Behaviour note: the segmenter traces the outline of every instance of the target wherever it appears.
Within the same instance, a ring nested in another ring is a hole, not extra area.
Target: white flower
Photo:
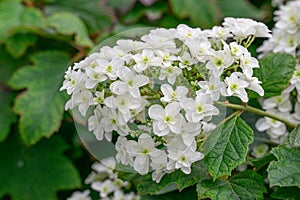
[[[84,190],[86,191],[80,192],[77,191],[73,193],[71,197],[67,198],[67,200],[92,200],[90,196],[88,195],[90,195],[90,191],[88,190]]]
[[[279,121],[268,117],[263,117],[265,118],[261,118],[256,122],[255,127],[260,131],[266,131],[266,133],[270,136],[271,140],[278,143],[282,142],[282,138],[286,136],[287,132],[287,130],[285,124]],[[275,110],[267,110],[267,112],[282,115]]]
[[[182,56],[178,59],[180,60],[179,67],[183,69],[184,68],[190,69],[190,66],[198,62],[197,59],[196,59],[192,57],[191,56],[188,52],[184,52]]]
[[[141,98],[139,88],[149,83],[149,78],[146,76],[142,75],[138,75],[126,67],[122,67],[118,72],[118,76],[119,76],[121,80],[114,81],[110,86],[110,90],[114,93],[118,95],[122,95],[128,92],[129,93],[135,98]]]
[[[94,104],[94,105],[103,104],[104,102],[105,96],[104,98],[105,93],[104,89],[101,91],[96,91],[95,93],[95,97],[93,98]]]
[[[153,119],[153,129],[155,134],[159,136],[163,136],[168,134],[172,132],[179,134],[181,131],[181,126],[183,118],[182,117],[180,113],[180,108],[181,110],[180,104],[176,102],[172,102],[165,107],[165,109],[160,105],[154,104],[156,105],[153,105],[149,108],[148,113],[151,119]]]
[[[194,100],[190,98],[183,99],[181,100],[181,104],[185,110],[186,112],[186,119],[190,122],[197,123],[201,121],[202,120],[210,120],[213,115],[218,115],[219,111],[216,107],[212,105],[212,101],[209,95],[202,93],[198,93],[195,99],[196,100]]]
[[[148,49],[144,49],[142,52],[142,54],[139,54],[139,53],[132,56],[136,63],[133,67],[135,71],[139,73],[145,70],[149,67],[154,66],[160,66],[162,62],[162,58],[160,57],[155,57],[155,56],[152,50]]]
[[[189,65],[197,63],[197,61],[204,62],[208,60],[213,51],[213,50],[211,47],[211,43],[208,41],[199,42],[201,43],[199,44],[192,40],[189,40],[184,43],[188,46],[192,56],[191,58],[187,52],[184,52],[184,55],[182,56],[181,63],[178,65],[182,68],[184,68],[188,66]],[[195,59],[196,57],[197,59],[197,60]]]
[[[102,82],[106,80],[107,78],[107,76],[103,73],[98,71],[97,72],[95,68],[86,68],[86,72],[88,79],[85,80],[85,86],[88,90],[89,89],[95,88],[97,84]]]
[[[240,45],[235,42],[232,42],[229,44],[230,48],[231,54],[235,56],[237,58],[241,58],[241,56],[245,53],[249,51],[244,47]]]
[[[64,75],[65,81],[64,79],[63,85],[60,89],[60,91],[65,90],[67,90],[67,92],[70,96],[74,91],[80,91],[84,86],[85,74],[80,71],[73,71],[71,67],[70,66],[66,72],[65,73],[65,77]]]
[[[247,89],[257,92],[260,96],[263,96],[264,95],[264,91],[260,84],[261,84],[261,80],[260,82],[257,77],[249,77],[246,75],[242,73],[238,72],[234,73],[240,78],[245,81],[249,83],[249,86],[248,84]]]
[[[183,40],[184,41],[194,39],[198,37],[201,33],[201,29],[199,28],[191,28],[184,24],[181,24],[177,26],[177,31],[176,36],[179,40]]]
[[[248,102],[248,97],[247,93],[245,89],[246,88],[249,86],[249,83],[241,79],[239,79],[236,73],[232,73],[230,77],[226,77],[225,82],[227,86],[227,88],[224,92],[224,95],[227,96],[236,96],[240,98],[243,102]]]
[[[88,120],[88,127],[89,131],[92,131],[96,138],[96,139],[100,141],[103,140],[104,133],[105,133],[101,123],[101,121],[105,113],[103,113],[102,108],[101,106],[97,106],[95,110],[94,111],[94,115],[91,115]],[[109,141],[111,140],[111,135],[109,134],[105,134],[105,138]]]
[[[127,164],[133,165],[133,156],[129,155],[126,148],[127,142],[128,140],[125,138],[127,137],[119,136],[115,145],[117,151],[116,158],[117,162],[120,162],[125,165],[129,165]]]
[[[124,65],[124,61],[121,59],[117,58],[110,61],[106,59],[97,59],[97,63],[98,65],[99,66],[95,67],[95,71],[101,73],[99,74],[104,74],[108,76],[108,78],[112,80],[116,80],[117,78],[117,73],[118,69]]]
[[[268,98],[263,101],[262,105],[263,109],[267,110],[272,108],[276,108],[281,112],[288,112],[292,110],[292,105],[289,98],[290,96],[288,92],[288,94],[282,93],[281,95],[273,97]]]
[[[125,39],[127,40],[119,40],[116,42],[118,46],[118,47],[127,52],[134,51],[142,50],[143,49],[151,47],[147,44],[143,42],[131,40],[129,39]]]
[[[224,51],[215,51],[211,56],[211,57],[210,61],[206,64],[206,68],[211,70],[213,75],[217,78],[222,74],[224,69],[232,65],[234,61],[234,59],[228,52]]]
[[[163,97],[162,96],[160,100],[164,102],[170,102],[175,101],[179,102],[181,99],[185,98],[188,92],[188,88],[187,88],[184,86],[180,86],[176,87],[175,92],[173,89],[169,84],[164,84],[161,86],[161,90],[164,96]]]
[[[162,58],[162,66],[163,68],[168,67],[170,67],[174,61],[178,60],[178,57],[174,55],[173,55],[169,52],[158,50],[154,53],[158,54],[156,55]]]
[[[127,151],[130,155],[135,157],[134,164],[134,166],[133,164],[135,170],[142,175],[147,174],[149,170],[150,160],[150,158],[154,157],[158,157],[161,153],[161,150],[158,150],[155,146],[155,144],[153,140],[149,135],[144,133],[145,134],[140,135],[138,139],[138,142],[132,140],[128,141],[127,142],[126,147]]]
[[[162,80],[164,80],[166,77],[167,79],[170,84],[174,84],[176,80],[176,77],[181,74],[182,70],[179,68],[175,66],[169,66],[171,67],[161,68],[160,73],[159,79]]]
[[[100,196],[100,197],[104,198],[106,197],[110,194],[117,189],[118,189],[115,185],[112,180],[108,179],[104,180],[106,181],[101,182],[97,181],[98,182],[94,182],[91,184],[91,188],[99,192]]]
[[[101,120],[101,124],[104,129],[104,131],[111,135],[112,131],[116,131],[121,135],[125,136],[128,135],[128,131],[126,128],[126,123],[124,120],[122,115],[117,113],[116,109],[110,108],[105,106],[104,108],[103,106],[103,113],[105,113],[105,114]]]
[[[182,138],[183,143],[188,147],[192,146],[192,145],[195,141],[195,136],[199,135],[201,131],[201,125],[198,123],[197,123],[186,122],[182,124],[182,133],[180,134]]]
[[[238,39],[244,39],[251,35],[255,36],[256,37],[270,37],[270,31],[266,25],[260,22],[257,22],[251,19],[245,18],[238,18],[226,17],[223,22],[222,25],[227,29]]]
[[[152,30],[151,30],[149,34],[147,35],[142,36],[141,39],[142,40],[144,41],[152,47],[158,49],[169,49],[174,50],[176,49],[176,45],[174,41],[175,33],[175,29],[171,29],[160,28]]]
[[[101,159],[99,163],[95,163],[92,165],[92,169],[96,171],[98,173],[107,173],[108,175],[112,175],[114,174],[113,170],[114,170],[116,165],[116,161],[114,157],[106,157],[108,158]]]
[[[198,84],[199,85],[201,89],[198,92],[197,90],[197,94],[199,93],[203,93],[208,94],[211,98],[211,99],[215,101],[219,100],[221,91],[222,89],[223,91],[225,86],[223,82],[221,82],[219,78],[215,78],[214,76],[210,76],[209,81],[199,81]]]
[[[191,149],[191,148],[187,147],[184,151],[179,150],[176,152],[170,152],[168,155],[169,159],[171,160],[170,165],[175,165],[176,170],[177,169],[181,169],[185,174],[190,174],[191,172],[191,167],[192,163],[193,163],[200,160],[204,158],[204,154],[201,153]]]
[[[132,116],[131,115],[130,110],[132,109],[136,109],[140,107],[141,103],[140,99],[133,98],[130,94],[122,94],[124,95],[119,95],[115,97],[114,96],[110,96],[105,99],[104,102],[106,106],[110,108],[116,109],[120,112],[119,113],[121,117],[122,115],[124,122],[128,122]]]
[[[233,36],[230,33],[229,29],[224,28],[224,27],[219,26],[215,26],[211,29],[205,30],[204,31],[207,35],[209,37],[216,38],[214,37],[221,39],[225,41],[226,40],[228,40],[226,39]]]
[[[77,92],[73,94],[73,98],[75,105],[78,105],[78,109],[83,117],[84,116],[85,116],[87,112],[87,111],[91,105],[94,105],[93,97],[92,93],[88,90],[82,90],[84,91]]]

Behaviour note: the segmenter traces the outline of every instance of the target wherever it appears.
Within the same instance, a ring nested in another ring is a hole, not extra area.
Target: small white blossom
[[[148,49],[146,49],[142,51],[142,54],[137,54],[133,55],[133,59],[134,59],[136,63],[137,64],[133,67],[136,72],[141,72],[145,70],[149,67],[154,66],[160,66],[162,62],[162,58],[160,57],[156,57],[152,50]]]
[[[227,96],[236,96],[240,98],[243,102],[248,102],[248,97],[247,93],[245,89],[246,88],[249,86],[249,83],[241,79],[239,79],[236,73],[232,73],[230,77],[226,77],[225,82],[227,86],[227,88],[224,92],[224,95]]]
[[[90,191],[88,190],[84,190],[86,191],[80,192],[77,191],[73,193],[71,197],[67,198],[67,200],[92,200],[90,196],[88,195],[90,195]]]
[[[219,114],[219,110],[214,106],[212,105],[212,101],[209,95],[202,93],[198,93],[195,99],[196,100],[194,100],[190,98],[183,99],[181,102],[181,104],[184,108],[186,112],[186,117],[189,122],[197,123],[201,121],[199,120],[210,120],[213,115],[217,115]]]
[[[156,104],[151,106],[149,109],[148,113],[151,119],[153,119],[153,129],[155,134],[159,136],[163,136],[166,135],[171,132],[178,133],[182,132],[181,131],[181,126],[183,119],[181,114],[179,113],[181,108],[180,104],[176,102],[172,102],[165,107],[165,109],[161,106]]]
[[[224,51],[215,51],[212,55],[210,61],[206,64],[206,68],[212,71],[212,73],[217,79],[223,73],[224,69],[232,65],[234,61],[234,59],[231,55]]]
[[[175,90],[174,92],[173,87],[168,84],[164,84],[161,86],[161,90],[164,96],[163,97],[162,96],[160,100],[164,102],[170,102],[175,101],[180,102],[181,99],[185,98],[188,92],[188,88],[187,88],[184,86],[178,86]]]

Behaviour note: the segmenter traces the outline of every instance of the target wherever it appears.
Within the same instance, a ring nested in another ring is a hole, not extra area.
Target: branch
[[[253,107],[246,104],[244,105],[234,104],[226,102],[222,102],[216,101],[215,103],[218,105],[231,108],[238,110],[240,110],[250,112],[263,116],[275,119],[276,120],[283,122],[283,123],[292,128],[295,128],[297,125],[285,119],[278,115],[261,110]]]

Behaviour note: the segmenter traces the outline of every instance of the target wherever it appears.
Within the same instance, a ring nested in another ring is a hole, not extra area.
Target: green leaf
[[[267,170],[268,172],[268,178],[270,182],[270,186],[278,186],[282,187],[291,186],[295,186],[300,187],[300,150],[298,149],[292,149],[282,146],[278,146],[280,147],[275,148],[271,151],[275,156],[278,160],[279,161],[272,161],[269,166]]]
[[[195,188],[196,187],[190,187],[180,192],[179,191],[175,191],[160,195],[141,195],[141,200],[184,200],[193,200],[197,199],[197,194]]]
[[[263,177],[251,170],[246,170],[248,171],[241,172],[231,177],[227,180],[223,180],[219,179],[214,182],[212,179],[201,181],[197,186],[198,198],[201,199],[209,198],[213,200],[226,200],[230,199],[245,200],[255,200],[259,199],[264,200],[263,193],[267,192],[264,184]]]
[[[26,64],[27,63],[28,63],[27,59],[23,58],[19,59],[16,59],[9,54],[6,50],[5,46],[4,45],[0,45],[0,75],[1,73],[0,80],[0,84],[7,85],[7,83],[13,73],[18,67]]]
[[[0,127],[0,140],[1,142],[5,140],[7,137],[10,131],[11,124],[16,120],[16,116],[13,113],[11,109],[11,105],[13,100],[13,95],[11,92],[5,91],[0,90],[0,122],[1,120]]]
[[[288,135],[286,139],[284,140],[283,145],[290,148],[300,148],[300,125],[299,125],[291,131]]]
[[[37,27],[42,28],[46,28],[47,26],[47,22],[41,11],[42,10],[40,10],[36,8],[31,8],[26,7],[23,11],[20,18],[22,23],[22,25],[31,26],[36,28]]]
[[[8,36],[8,32],[11,28],[16,26],[20,24],[20,19],[19,19],[23,9],[23,7],[19,0],[1,0],[0,3],[0,43],[5,41],[6,37]]]
[[[36,200],[40,199],[47,200],[57,200],[56,193],[58,190],[72,189],[80,187],[81,181],[78,172],[71,162],[62,154],[67,148],[66,144],[58,137],[53,137],[49,140],[43,140],[38,144],[30,148],[25,147],[17,137],[10,137],[3,143],[0,146],[0,197],[6,194],[10,194],[13,200]]]
[[[49,21],[50,26],[52,26],[56,29],[58,33],[66,35],[71,35],[75,34],[75,42],[79,45],[80,45],[88,47],[92,47],[93,46],[93,42],[91,41],[89,37],[85,26],[81,19],[76,15],[70,12],[61,12],[51,15],[48,19],[48,23]]]
[[[266,157],[253,159],[251,161],[253,165],[256,169],[257,170],[258,170],[263,167],[269,164],[270,162],[275,160],[275,156],[273,154],[269,154],[265,156]]]
[[[137,185],[137,189],[140,195],[141,194],[157,194],[164,193],[171,190],[178,189],[179,191],[183,190],[183,189],[193,185],[199,181],[201,179],[205,177],[206,173],[205,167],[200,164],[202,163],[198,162],[192,166],[192,170],[191,174],[187,174],[183,173],[180,169],[170,174],[165,174],[159,183],[159,184],[153,181],[150,174],[145,176],[145,178]]]
[[[55,14],[53,13],[58,12],[67,11],[73,13],[81,18],[92,32],[97,32],[101,30],[109,28],[112,24],[112,19],[109,12],[109,8],[105,7],[99,0],[88,0],[90,1],[82,0],[62,0],[64,1],[58,0],[52,0],[55,1],[52,5],[49,5],[45,6],[46,13],[49,14]]]
[[[237,17],[256,18],[254,19],[262,18],[264,14],[264,11],[257,8],[246,0],[235,0],[233,4],[232,1],[233,0],[218,0],[217,2],[218,4],[223,17]]]
[[[18,96],[15,102],[14,111],[20,115],[19,127],[21,136],[23,140],[28,146],[36,143],[44,136],[49,137],[56,131],[59,129],[63,117],[64,105],[66,101],[66,97],[65,93],[59,92],[62,82],[65,70],[68,65],[69,60],[68,56],[61,52],[55,51],[48,51],[46,52],[41,52],[32,57],[33,66],[25,66],[16,71],[9,82],[10,86],[16,89],[20,89],[27,88],[27,90]]]
[[[269,97],[276,96],[280,95],[283,90],[289,85],[289,82],[293,74],[296,64],[295,58],[291,55],[286,53],[273,53],[266,56],[261,60],[260,61],[260,68],[258,68],[254,69],[254,76],[256,76],[262,82],[261,86],[262,86],[265,92],[264,97]]]
[[[271,194],[271,197],[275,199],[292,200],[296,200],[300,199],[300,189],[297,187],[281,187],[279,188],[275,191],[275,192]]]
[[[227,121],[223,124],[214,129],[208,137],[203,146],[203,150],[205,155],[204,161],[210,174],[212,175],[214,180],[221,176],[227,175],[231,175],[231,171],[236,167],[244,162],[246,158],[248,150],[248,145],[253,142],[254,136],[253,131],[246,122],[242,120],[239,116],[235,116],[235,117]]]
[[[36,36],[35,36],[31,34],[17,34],[8,38],[6,42],[6,46],[7,50],[13,57],[18,58],[25,54],[27,48],[30,46],[34,45],[37,40]]]
[[[216,17],[217,15],[216,11],[214,7],[214,3],[210,2],[206,0],[190,0],[186,1],[180,0],[169,0],[171,8],[174,14],[178,17],[182,19],[187,18],[189,18],[193,24],[202,28],[207,28],[211,27],[217,23]]]

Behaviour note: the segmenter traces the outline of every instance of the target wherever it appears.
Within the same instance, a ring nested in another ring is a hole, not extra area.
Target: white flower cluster
[[[116,161],[114,157],[110,157],[101,160],[101,161],[93,164],[91,168],[95,171],[92,171],[85,181],[85,184],[91,184],[92,189],[98,192],[101,200],[140,200],[140,196],[132,192],[127,193],[123,191],[130,189],[130,183],[119,178],[117,172],[115,172]],[[91,200],[90,194],[90,190],[86,190],[82,192],[75,191],[67,200]]]
[[[257,50],[264,53],[262,55],[272,52],[284,52],[296,55],[297,51],[297,48],[300,44],[300,25],[299,27],[300,15],[299,11],[300,7],[300,1],[289,1],[284,5],[280,6],[280,8],[274,12],[275,27],[272,31],[272,38],[264,42],[262,46]]]
[[[272,52],[284,52],[292,54],[297,58],[300,52],[299,50],[300,40],[300,14],[298,10],[300,9],[300,1],[290,1],[285,5],[281,6],[279,10],[274,13],[276,15],[274,19],[276,21],[272,36],[270,39],[265,41],[259,49],[262,53],[262,55]],[[281,95],[261,100],[262,108],[266,110],[267,112],[276,114],[296,124],[300,124],[300,70],[299,59],[292,78],[290,81],[290,86],[283,91]],[[285,123],[266,117],[257,120],[256,127],[259,131],[266,131],[272,141],[276,143],[281,143],[288,133]]]
[[[188,175],[191,171],[191,165],[195,162],[201,160],[204,156],[199,150],[199,144],[197,138],[202,138],[203,134],[207,133],[215,127],[211,122],[212,116],[219,115],[219,110],[212,104],[222,96],[237,96],[244,102],[249,101],[246,89],[255,91],[262,96],[264,92],[257,78],[253,76],[253,68],[259,68],[258,62],[247,49],[255,37],[270,37],[270,32],[264,24],[249,19],[239,18],[225,18],[224,23],[209,30],[202,30],[198,28],[191,28],[182,24],[176,28],[168,29],[160,28],[152,30],[149,34],[141,37],[141,41],[127,39],[117,41],[117,45],[113,47],[103,46],[99,52],[94,53],[67,70],[62,90],[66,90],[71,98],[66,104],[66,109],[78,108],[83,117],[91,107],[92,113],[88,119],[88,129],[93,132],[98,140],[105,138],[109,141],[116,138],[117,161],[125,165],[129,165],[142,175],[152,171],[153,180],[159,182],[163,175],[179,169]]]

